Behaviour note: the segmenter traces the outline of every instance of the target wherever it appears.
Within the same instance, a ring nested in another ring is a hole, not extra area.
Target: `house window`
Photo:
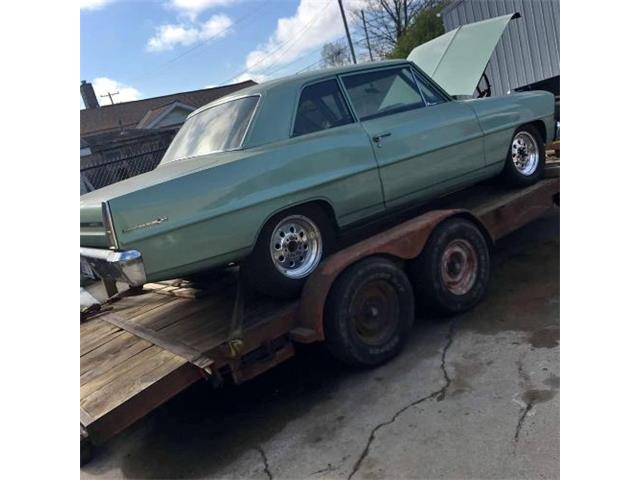
[[[408,67],[391,69],[377,70],[359,74],[355,74],[343,77],[343,81],[354,108],[361,121],[419,108],[425,106],[421,95],[414,81],[411,71]]]
[[[332,79],[305,87],[300,97],[293,132],[293,136],[297,136],[331,128],[351,123],[353,123],[353,119],[347,107],[336,80]]]

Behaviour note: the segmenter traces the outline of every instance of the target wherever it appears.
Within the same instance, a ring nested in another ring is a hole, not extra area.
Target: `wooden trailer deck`
[[[262,297],[248,296],[238,291],[237,272],[230,271],[219,276],[205,288],[195,283],[177,281],[149,284],[140,292],[121,295],[119,299],[104,306],[101,311],[80,325],[80,388],[81,438],[89,437],[93,443],[101,443],[128,426],[200,379],[229,374],[237,383],[251,378],[292,356],[294,352],[291,338],[304,341],[304,329],[296,328],[300,316],[298,301],[283,302]],[[441,208],[468,208],[491,232],[496,239],[541,215],[550,207],[548,199],[559,192],[559,178],[550,178],[524,190],[505,190],[485,185],[472,188],[460,195],[450,197]],[[559,177],[559,169],[548,169],[548,176]],[[529,205],[536,198],[540,199],[539,204]]]

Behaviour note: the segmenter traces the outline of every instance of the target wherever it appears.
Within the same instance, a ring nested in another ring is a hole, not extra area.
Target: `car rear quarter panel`
[[[316,200],[326,201],[333,208],[338,225],[352,222],[384,208],[379,178],[368,137],[359,124],[352,124],[239,152],[241,158],[206,169],[114,199],[110,202],[121,248],[135,248],[142,253],[149,280],[176,275],[182,275],[240,259],[250,252],[263,224],[274,213],[298,204]],[[131,230],[135,226],[161,217],[167,220],[152,226]]]
[[[536,91],[531,91],[500,97],[476,99],[467,101],[477,114],[480,125],[485,135],[485,153],[487,165],[504,162],[511,139],[517,127],[540,119],[545,125],[545,138],[552,139],[554,129],[554,97],[550,92]]]

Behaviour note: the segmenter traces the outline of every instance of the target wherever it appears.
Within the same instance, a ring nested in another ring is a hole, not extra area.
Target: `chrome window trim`
[[[352,110],[338,77],[335,75],[331,75],[320,79],[316,79],[302,84],[298,91],[296,101],[294,104],[294,110],[290,122],[289,139],[301,137],[315,133],[319,131],[329,130],[352,124],[358,123],[358,121]],[[338,87],[338,90],[342,96],[344,103],[351,118],[351,122],[341,125],[299,135],[294,135],[294,132],[298,109],[302,94],[306,88],[332,80],[336,82]]]
[[[368,74],[373,72],[387,70],[392,70],[394,69],[399,70],[407,68],[411,70],[413,65],[410,61],[402,63],[386,66],[374,67],[370,69],[365,69],[354,72],[351,72],[338,75],[339,80],[347,95],[347,100],[354,113],[356,113],[355,106],[351,103],[351,99],[346,86],[343,83],[343,77],[347,77],[352,76]],[[420,108],[425,108],[427,105],[420,89],[416,82],[412,71],[412,76],[414,80],[414,85],[419,93],[423,103],[422,107],[417,107],[416,110]],[[361,123],[370,120],[370,118],[363,120],[358,116],[356,116],[357,122]],[[387,114],[389,115],[393,115],[399,112]]]

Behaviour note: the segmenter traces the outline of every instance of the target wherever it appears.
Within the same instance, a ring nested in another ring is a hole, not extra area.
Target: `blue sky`
[[[320,49],[325,42],[344,38],[344,30],[336,0],[81,0],[81,79],[93,82],[98,96],[113,90],[121,91],[113,101],[125,101],[202,88],[251,78],[259,81],[299,71],[318,62]],[[344,0],[346,8],[357,8],[363,0]],[[98,98],[101,103],[109,103],[108,98]]]

